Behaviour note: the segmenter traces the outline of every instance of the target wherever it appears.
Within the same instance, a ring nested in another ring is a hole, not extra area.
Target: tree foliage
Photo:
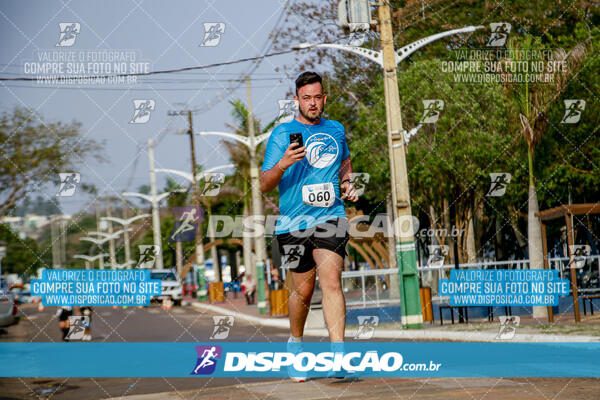
[[[70,123],[56,122],[47,122],[37,113],[29,109],[21,107],[17,107],[10,111],[4,111],[0,116],[0,215],[4,215],[7,211],[15,206],[16,202],[28,193],[39,191],[41,186],[50,183],[54,184],[58,187],[59,180],[58,173],[71,171],[88,157],[94,157],[101,161],[101,144],[80,134],[81,124],[75,121]]]

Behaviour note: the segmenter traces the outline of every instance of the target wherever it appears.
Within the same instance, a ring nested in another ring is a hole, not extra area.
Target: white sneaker
[[[289,375],[292,381],[299,383],[306,382],[307,378],[303,372],[296,371],[291,365],[288,369]],[[296,355],[303,352],[303,347],[302,342],[292,342],[288,340],[287,347],[287,351],[292,354]]]

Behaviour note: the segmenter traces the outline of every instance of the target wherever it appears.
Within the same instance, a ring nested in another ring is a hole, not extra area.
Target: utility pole
[[[250,171],[252,198],[252,209],[254,225],[254,232],[260,232],[263,227],[259,226],[262,219],[262,198],[259,192],[259,176],[256,158],[255,133],[254,128],[254,121],[252,107],[251,88],[249,76],[246,76],[246,81],[248,101],[248,124],[250,144]],[[258,298],[257,305],[260,314],[265,314],[267,309],[265,294],[264,279],[264,263],[266,258],[264,232],[255,237],[256,263],[255,275],[258,289]]]
[[[195,237],[196,255],[196,263],[198,267],[198,285],[197,296],[198,300],[203,301],[207,300],[207,295],[205,275],[205,262],[203,241],[202,228],[201,223],[200,223]],[[193,126],[192,111],[187,109],[188,124],[189,128],[188,132],[190,140],[191,162],[193,181],[193,202],[195,206],[201,208],[200,195],[198,191],[197,170],[195,151]],[[213,268],[215,268],[216,260],[213,260]]]
[[[59,238],[58,232],[56,224],[57,216],[53,214],[50,218],[51,238],[52,258],[53,268],[60,268],[60,243],[58,242]]]
[[[95,203],[96,223],[97,231],[101,231],[100,226],[100,218],[99,203],[96,199]],[[99,267],[100,269],[104,269],[104,257],[100,255],[99,260]],[[98,245],[99,250],[99,254],[102,254],[103,251],[102,246]]]
[[[125,229],[124,234],[125,257],[125,259],[126,268],[130,267],[129,266],[130,258],[130,240],[128,230],[128,226],[126,225],[125,224],[124,229]],[[124,197],[122,197],[122,216],[124,220],[128,219],[127,205]]]
[[[67,231],[67,222],[65,218],[61,216],[60,221],[59,219],[60,237],[60,245],[61,243],[60,250],[60,260],[61,268],[66,268],[66,253]]]
[[[109,241],[109,257],[110,261],[111,269],[115,269],[117,264],[115,250],[114,239],[110,238]],[[107,191],[106,198],[106,216],[111,218],[111,213],[110,200],[108,192]],[[108,234],[111,235],[113,234],[113,229],[111,220],[107,220]]]
[[[390,261],[388,268],[397,269],[397,265],[395,245],[395,241],[394,236],[389,234],[389,230],[387,239],[388,245],[388,256]],[[400,298],[400,294],[399,290],[400,286],[399,279],[398,275],[394,274],[390,274],[390,298]],[[388,220],[390,221],[390,227],[392,226],[394,213],[393,210],[392,198],[391,193],[386,196],[386,212],[388,216]]]
[[[390,7],[387,2],[381,2],[378,7],[383,63],[388,147],[390,160],[392,201],[394,213],[394,235],[396,239],[396,254],[399,273],[399,283],[402,302],[402,324],[404,328],[422,328],[422,317],[417,269],[416,264],[416,255],[412,223],[412,217],[406,160],[406,145],[402,132],[401,110],[400,106],[394,45]]]
[[[148,145],[150,173],[150,179],[152,202],[152,211],[153,231],[154,245],[158,247],[155,263],[157,269],[163,269],[163,263],[160,221],[157,197],[156,180],[154,164],[154,156],[153,143],[152,139],[148,139]]]
[[[215,274],[215,278],[218,282],[222,282],[222,270],[220,267],[220,260],[217,259],[218,255],[217,246],[212,246],[210,250],[211,252],[211,257],[213,260],[213,266]],[[206,206],[207,206],[205,211],[207,216],[208,225],[207,225],[210,242],[215,242],[215,236],[214,227],[211,220],[211,202],[209,197],[205,197]]]

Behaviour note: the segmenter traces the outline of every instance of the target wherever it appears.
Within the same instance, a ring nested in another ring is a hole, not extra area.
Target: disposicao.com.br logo
[[[264,376],[277,377],[300,372],[309,377],[323,377],[335,375],[341,373],[351,377],[366,376],[377,376],[382,373],[389,376],[404,376],[408,373],[437,374],[442,364],[431,360],[417,363],[405,362],[403,355],[397,352],[368,349],[357,351],[352,346],[346,351],[327,351],[322,344],[303,343],[304,350],[296,352],[270,350],[265,346],[253,346],[255,351],[229,351],[223,346],[197,346],[198,360],[192,375],[235,376]]]

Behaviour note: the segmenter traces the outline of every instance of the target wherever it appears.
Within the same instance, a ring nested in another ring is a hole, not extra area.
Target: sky
[[[53,69],[63,67],[63,73],[75,74],[81,65],[84,75],[98,75],[102,68],[124,67],[129,72],[136,68],[153,71],[225,62],[272,52],[269,35],[282,25],[285,0],[235,1],[171,1],[113,0],[98,2],[59,0],[0,2],[0,33],[3,37],[0,55],[0,77],[52,75],[35,73],[41,62],[49,62]],[[106,142],[103,154],[108,161],[99,165],[91,156],[82,160],[73,171],[81,174],[81,183],[94,184],[101,194],[117,195],[125,190],[134,191],[150,182],[147,142],[150,137],[155,143],[155,167],[190,171],[189,137],[180,133],[188,127],[185,117],[167,115],[170,110],[197,109],[193,122],[195,131],[230,131],[225,124],[233,122],[229,100],[238,98],[247,103],[246,85],[238,79],[253,69],[253,63],[247,62],[196,71],[140,78],[134,83],[67,85],[36,82],[0,82],[0,110],[10,110],[15,106],[27,106],[39,112],[47,121],[82,122],[81,134],[88,138]],[[251,75],[254,115],[266,124],[279,114],[279,101],[292,87],[295,72],[292,67],[290,77],[274,68],[293,65],[294,57],[293,53],[265,58]],[[205,169],[229,163],[218,136],[196,137],[196,160]],[[60,197],[60,203],[65,213],[74,213],[84,209],[91,212],[90,197],[77,192],[71,197]],[[134,100],[149,100],[151,108],[147,122],[130,123],[134,118]],[[205,24],[215,24],[224,33],[205,41]],[[108,66],[97,59],[109,53],[126,58],[124,65],[109,61]],[[39,194],[49,199],[54,198],[57,188],[52,185]],[[167,175],[162,173],[157,175],[159,192],[164,187]],[[64,34],[68,24],[75,35]],[[229,86],[239,87],[228,95]],[[38,193],[29,193],[34,199]]]

